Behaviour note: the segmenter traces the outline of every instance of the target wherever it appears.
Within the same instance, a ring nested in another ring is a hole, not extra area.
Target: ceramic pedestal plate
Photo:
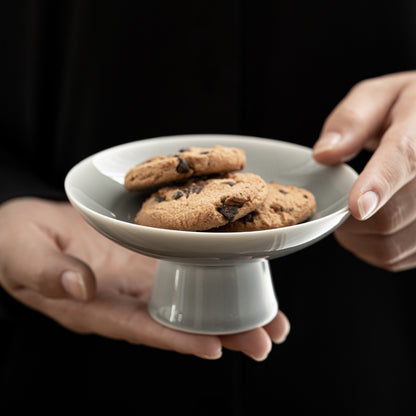
[[[149,305],[149,313],[156,320],[164,325],[184,331],[207,334],[224,334],[245,331],[265,324],[273,319],[278,310],[268,261],[296,252],[328,235],[348,217],[348,193],[357,176],[356,172],[346,165],[331,167],[320,165],[312,159],[311,149],[282,141],[234,135],[186,135],[157,138],[128,143],[103,151],[84,160],[72,168],[65,179],[65,188],[70,202],[95,229],[119,244],[132,250],[159,259]],[[237,233],[191,232],[159,229],[135,225],[133,221],[144,195],[126,191],[123,186],[125,175],[129,168],[151,157],[161,154],[171,154],[186,146],[210,147],[217,144],[242,148],[246,152],[247,160],[245,171],[259,174],[267,181],[306,188],[315,194],[317,202],[317,211],[311,219],[303,224],[272,230]]]

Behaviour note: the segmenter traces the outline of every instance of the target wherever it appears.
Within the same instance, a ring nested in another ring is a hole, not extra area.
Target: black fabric
[[[171,134],[198,133],[237,133],[281,139],[312,146],[328,113],[356,82],[368,77],[416,68],[416,6],[411,0],[383,1],[314,2],[188,1],[38,1],[1,2],[0,7],[0,69],[1,89],[0,112],[0,201],[29,194],[51,199],[64,198],[63,185],[65,174],[76,162],[97,151],[126,141]],[[96,400],[116,400],[125,408],[136,410],[157,394],[160,399],[151,401],[155,412],[181,408],[199,414],[223,413],[241,415],[267,408],[277,413],[318,411],[330,415],[407,414],[414,412],[413,395],[416,388],[414,286],[414,270],[395,275],[364,264],[338,246],[331,236],[297,254],[271,262],[281,308],[291,320],[292,332],[284,345],[275,346],[267,361],[258,364],[238,353],[226,351],[222,360],[212,362],[97,337],[74,334],[0,293],[0,389],[3,398],[40,397],[71,397],[72,393]],[[360,171],[369,156],[364,153],[350,164]]]

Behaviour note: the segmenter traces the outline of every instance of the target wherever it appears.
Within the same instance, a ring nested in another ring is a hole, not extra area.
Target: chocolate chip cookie
[[[267,185],[268,193],[264,203],[257,209],[238,220],[230,223],[218,229],[218,231],[236,232],[249,231],[257,231],[283,227],[300,223],[305,221],[313,215],[316,209],[316,202],[313,194],[307,190],[293,186],[288,186],[280,185],[273,182]]]
[[[235,171],[245,168],[246,157],[243,150],[231,147],[217,145],[210,148],[192,147],[181,149],[175,154],[167,156],[157,156],[147,160],[129,170],[125,178],[125,187],[129,190],[141,190],[151,187],[164,185],[176,181],[196,176]]]
[[[161,188],[150,196],[143,204],[135,219],[136,224],[175,230],[196,231],[202,231],[232,223],[258,208],[263,204],[267,195],[267,185],[260,176],[250,173],[228,173],[220,177],[204,179],[193,178],[181,186],[170,186]]]

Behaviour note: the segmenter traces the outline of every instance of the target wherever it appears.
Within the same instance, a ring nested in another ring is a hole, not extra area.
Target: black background
[[[286,140],[312,146],[327,115],[357,81],[387,73],[415,68],[416,13],[412,1],[273,1],[157,1],[150,2],[66,1],[19,1],[0,4],[1,97],[0,102],[0,199],[26,195],[63,199],[62,179],[73,164],[96,151],[130,140],[173,134],[198,133],[238,133]],[[275,347],[266,362],[257,363],[239,353],[225,351],[222,360],[213,362],[88,335],[73,334],[48,319],[17,304],[3,292],[0,304],[0,395],[1,399],[28,397],[61,397],[119,401],[122,406],[136,411],[151,400],[153,413],[180,408],[199,414],[223,413],[241,415],[264,409],[278,413],[318,410],[330,415],[406,414],[412,410],[415,385],[415,314],[413,310],[414,271],[394,274],[368,266],[338,246],[332,236],[299,253],[271,262],[280,305],[291,321],[292,330],[285,344]],[[369,156],[363,153],[350,164],[360,172]]]

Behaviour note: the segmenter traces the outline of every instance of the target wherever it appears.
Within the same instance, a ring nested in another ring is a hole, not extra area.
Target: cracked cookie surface
[[[221,227],[216,231],[233,232],[257,231],[284,227],[297,224],[305,221],[313,215],[316,209],[316,203],[314,195],[309,191],[305,189],[293,186],[285,186],[272,182],[267,185],[268,193],[264,203],[258,208],[252,212],[238,220]]]
[[[129,190],[140,190],[156,186],[160,186],[172,182],[196,176],[213,174],[240,170],[245,167],[246,159],[245,152],[240,149],[217,145],[210,148],[193,147],[189,147],[181,149],[176,153],[168,156],[156,156],[141,163],[129,170],[125,177],[125,187]]]
[[[190,231],[203,231],[222,226],[242,218],[262,205],[267,195],[267,185],[260,176],[250,173],[229,173],[218,177],[203,179],[193,178],[183,185],[163,187],[149,197],[143,204],[135,219],[136,224],[168,229]]]

